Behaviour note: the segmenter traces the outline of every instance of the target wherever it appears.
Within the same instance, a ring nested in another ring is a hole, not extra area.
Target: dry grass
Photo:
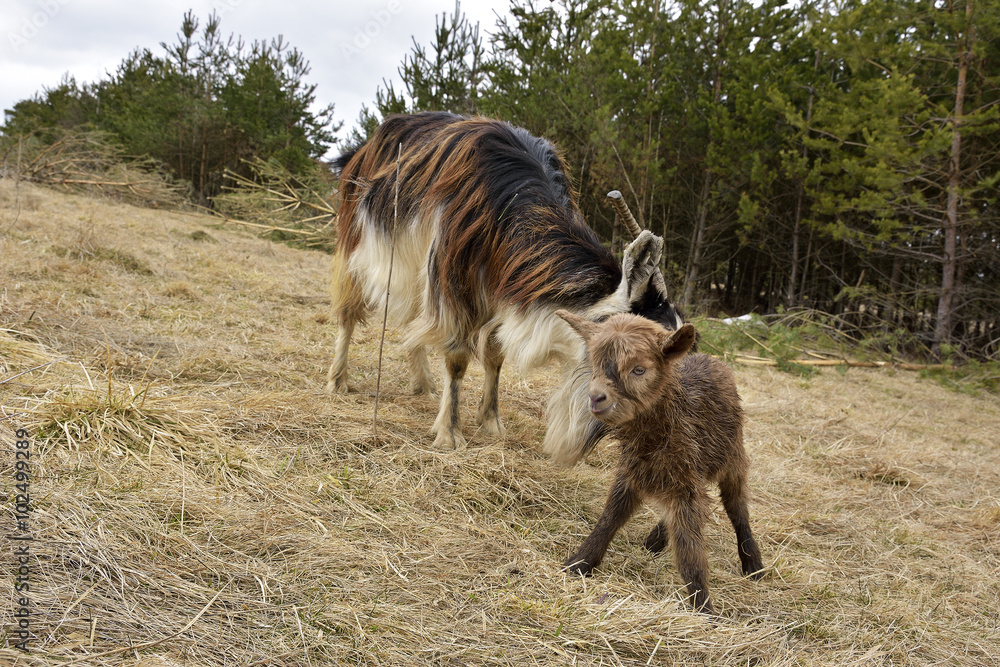
[[[543,430],[540,409],[552,375],[502,379],[502,411],[510,433],[503,443],[472,433],[465,452],[434,451],[427,433],[437,401],[408,396],[398,332],[389,331],[378,441],[370,436],[378,326],[358,331],[351,361],[356,394],[328,398],[321,393],[333,333],[324,301],[328,256],[262,241],[243,231],[212,227],[208,217],[143,209],[61,194],[22,184],[20,195],[34,202],[0,241],[0,430],[6,451],[12,451],[11,423],[26,427],[33,437],[32,591],[34,644],[31,655],[0,647],[0,664],[182,665],[483,664],[1000,665],[1000,451],[996,397],[962,397],[906,372],[881,370],[823,371],[808,381],[764,367],[737,369],[749,417],[747,446],[754,460],[752,521],[770,572],[760,583],[741,578],[731,531],[719,510],[708,529],[713,597],[723,616],[714,623],[687,609],[669,553],[653,559],[640,545],[654,518],[646,510],[623,530],[596,576],[586,580],[565,575],[558,566],[590,529],[602,506],[614,453],[606,446],[577,468],[559,469],[537,453]],[[4,539],[0,582],[2,617],[13,604],[12,545]],[[0,231],[13,219],[13,184],[0,180]],[[481,377],[474,368],[462,416],[470,424]],[[14,476],[9,453],[0,460],[0,489],[10,498]],[[4,534],[14,531],[12,504],[4,503],[0,519]]]

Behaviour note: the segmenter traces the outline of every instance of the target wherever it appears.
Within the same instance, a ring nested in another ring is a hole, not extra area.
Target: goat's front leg
[[[738,468],[721,478],[719,483],[720,497],[736,534],[738,551],[743,574],[759,580],[764,575],[764,569],[759,548],[752,534],[749,522],[749,515],[747,503],[747,492],[745,480],[745,468]]]
[[[587,575],[600,564],[613,537],[635,512],[642,500],[632,487],[625,475],[619,472],[612,487],[604,510],[594,529],[575,554],[569,557],[564,563],[564,567],[573,573]]]
[[[459,401],[461,384],[465,374],[469,359],[469,352],[463,349],[455,351],[450,351],[445,354],[445,361],[447,380],[442,395],[439,413],[431,430],[432,434],[436,435],[434,442],[434,447],[458,449],[465,446],[466,441],[460,430]]]

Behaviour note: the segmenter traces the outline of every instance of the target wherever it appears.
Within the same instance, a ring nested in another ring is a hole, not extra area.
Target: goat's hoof
[[[435,394],[436,390],[434,384],[429,381],[424,382],[416,382],[412,384],[411,391],[412,395],[417,396],[426,395],[431,396]]]
[[[339,394],[345,394],[350,392],[350,389],[346,381],[331,381],[326,384],[326,392],[328,395]]]
[[[433,448],[441,450],[458,450],[465,449],[467,442],[464,436],[458,432],[451,432],[444,430],[436,434],[433,444]]]
[[[587,561],[577,556],[572,556],[564,562],[563,567],[565,569],[572,574],[587,576],[591,575],[593,568]]]
[[[490,437],[505,438],[506,436],[506,428],[497,417],[494,417],[480,420],[480,429],[483,434]]]

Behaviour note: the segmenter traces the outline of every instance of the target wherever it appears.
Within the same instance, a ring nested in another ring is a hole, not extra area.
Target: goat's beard
[[[607,428],[603,423],[595,419],[589,409],[588,389],[591,372],[590,367],[585,364],[567,364],[563,374],[563,382],[550,397],[547,408],[547,429],[543,444],[543,451],[559,464],[571,466],[583,458],[603,436]]]

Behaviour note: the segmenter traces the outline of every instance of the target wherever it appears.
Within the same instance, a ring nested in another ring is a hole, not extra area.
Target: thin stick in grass
[[[69,357],[61,357],[61,358],[46,362],[20,372],[8,378],[0,380],[0,385],[8,383],[21,376],[46,367],[53,364],[66,360]]]
[[[144,643],[132,646],[121,647],[93,655],[82,656],[61,664],[65,666],[93,660],[99,658],[132,650],[144,650],[160,644],[176,637],[184,633],[191,627],[205,614],[215,601],[229,585],[233,579],[220,589],[195,617],[190,620],[185,626],[178,631],[170,635],[157,640]]]
[[[293,606],[292,610],[298,627],[299,634],[303,644],[307,665],[312,667],[311,660],[309,654],[309,647],[305,639],[303,630],[297,607]]]
[[[390,255],[383,320],[379,350],[378,365],[373,415],[373,436],[377,438],[377,416],[380,393],[380,388],[384,342],[387,323],[387,319],[395,246],[393,236],[396,229],[398,213],[399,176],[400,170],[401,148],[401,142],[397,150],[396,176],[394,186],[394,213],[393,228],[389,235]]]
[[[183,536],[184,526],[184,519],[186,499],[186,475],[184,461],[184,452],[183,447],[179,448],[181,473],[182,479],[182,500],[180,516],[180,535]]]

